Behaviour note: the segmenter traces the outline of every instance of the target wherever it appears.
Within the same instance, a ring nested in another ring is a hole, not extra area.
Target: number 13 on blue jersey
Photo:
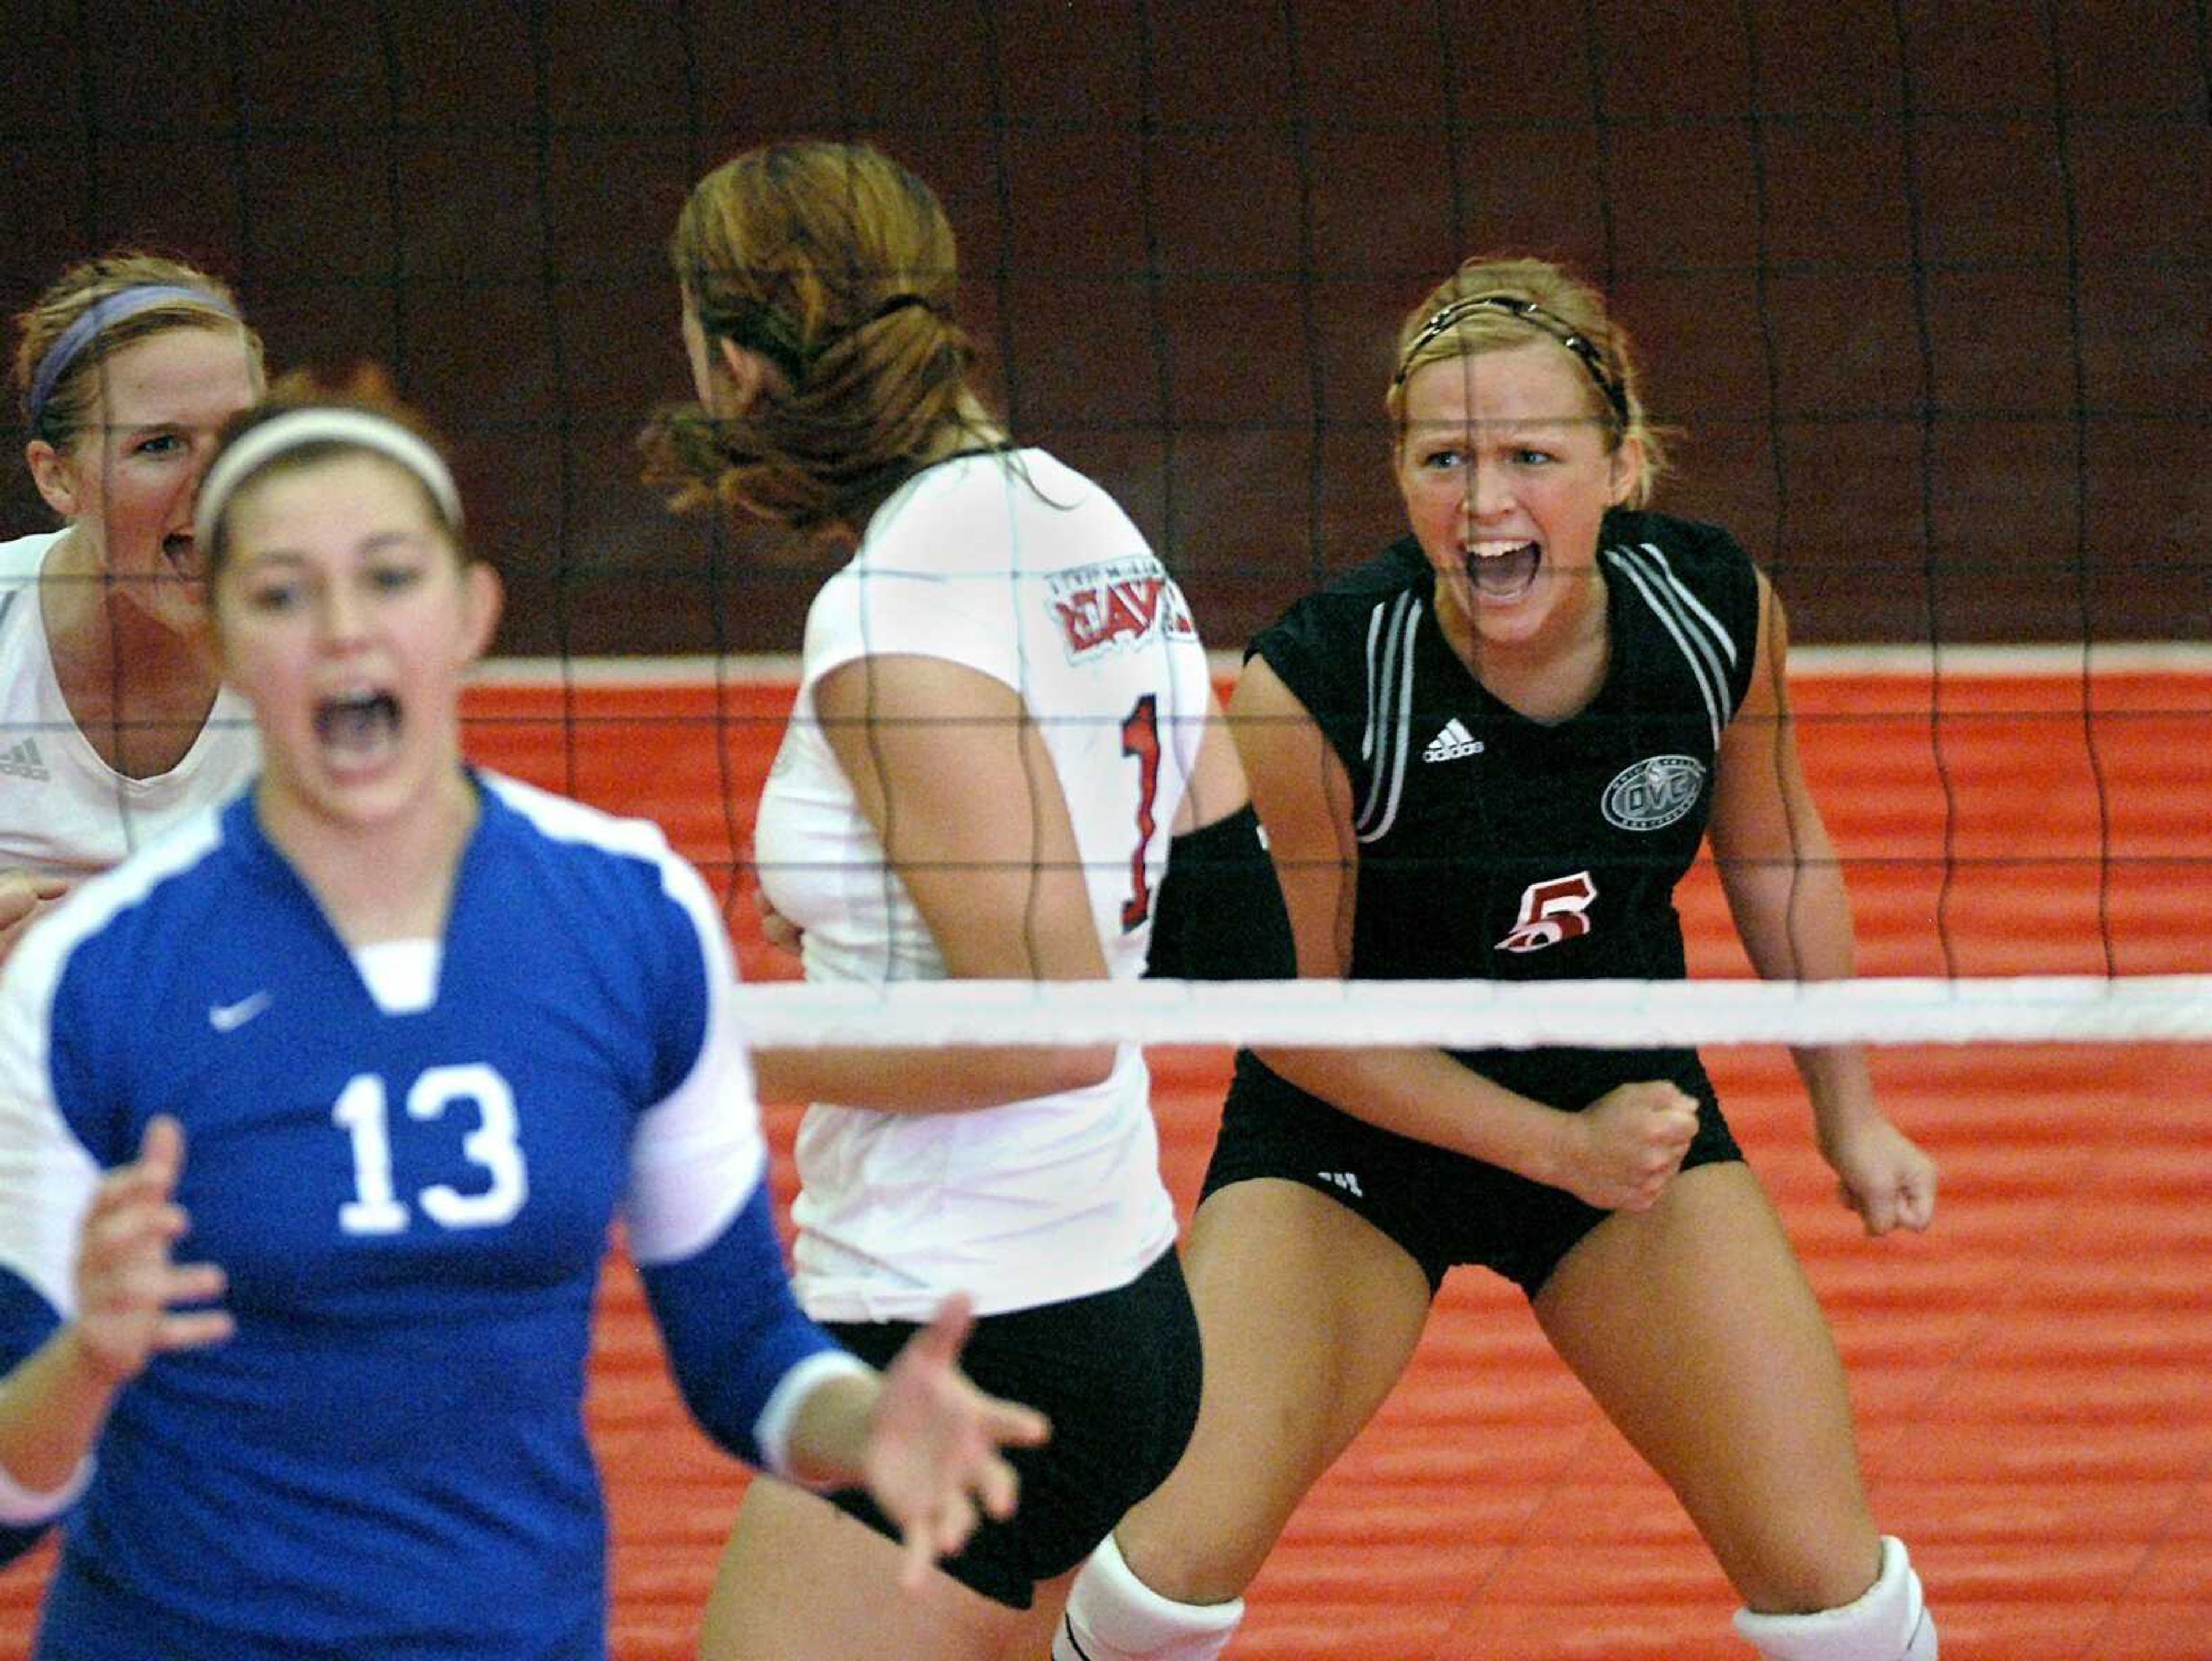
[[[518,1140],[518,1123],[513,1091],[502,1075],[488,1064],[477,1063],[427,1068],[406,1093],[406,1116],[416,1121],[438,1120],[453,1103],[473,1103],[479,1121],[461,1143],[465,1159],[488,1173],[489,1185],[468,1193],[443,1183],[423,1187],[414,1197],[431,1222],[447,1228],[490,1228],[511,1221],[528,1197],[527,1167]],[[356,1197],[339,1207],[339,1228],[348,1234],[374,1235],[402,1233],[410,1225],[410,1209],[394,1191],[390,1125],[390,1093],[382,1076],[365,1072],[350,1078],[332,1107],[332,1120],[350,1135]]]

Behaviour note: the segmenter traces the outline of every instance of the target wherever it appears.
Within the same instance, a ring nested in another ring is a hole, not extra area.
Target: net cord
[[[1863,978],[1834,982],[1601,979],[1525,984],[1474,980],[1050,983],[968,980],[872,985],[755,982],[740,988],[738,1014],[750,1042],[764,1047],[1090,1045],[1097,1043],[1346,1048],[1389,1045],[1438,1046],[1455,1049],[1653,1046],[2124,1043],[2212,1040],[2212,974],[2118,977]]]

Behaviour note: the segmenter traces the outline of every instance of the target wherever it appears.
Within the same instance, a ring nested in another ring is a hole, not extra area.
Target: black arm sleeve
[[[1146,978],[1228,980],[1291,979],[1296,976],[1295,952],[1286,909],[1255,809],[1249,804],[1222,820],[1173,839],[1155,910]]]

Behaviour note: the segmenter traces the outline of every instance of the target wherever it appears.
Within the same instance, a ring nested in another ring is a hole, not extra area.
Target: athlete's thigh
[[[700,1661],[849,1661],[857,1657],[894,1656],[920,1661],[994,1661],[1023,1616],[939,1573],[929,1573],[921,1587],[909,1593],[898,1585],[902,1549],[813,1494],[763,1477],[750,1484],[721,1559],[704,1618]]]
[[[1317,1191],[1285,1179],[1255,1178],[1218,1189],[1200,1205],[1184,1249],[1184,1267],[1202,1333],[1205,1374],[1199,1420],[1189,1446],[1173,1475],[1115,1531],[1133,1569],[1158,1591],[1183,1601],[1218,1602],[1241,1594],[1306,1491],[1364,1426],[1401,1374],[1425,1325],[1431,1294],[1426,1276],[1412,1257],[1374,1227]]]
[[[1729,1161],[1681,1173],[1649,1212],[1613,1214],[1569,1252],[1534,1300],[1535,1313],[1553,1343],[1627,1439],[1674,1489],[1740,1591],[1756,1607],[1827,1607],[1856,1597],[1878,1567],[1878,1547],[1863,1491],[1842,1367],[1825,1320],[1765,1192],[1747,1164]]]

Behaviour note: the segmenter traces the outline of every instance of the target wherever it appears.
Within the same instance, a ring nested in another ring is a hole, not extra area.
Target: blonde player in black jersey
[[[1801,772],[1784,695],[1785,618],[1765,579],[1723,531],[1641,510],[1662,465],[1626,337],[1595,291],[1546,262],[1469,261],[1407,319],[1388,401],[1411,538],[1291,611],[1255,641],[1231,712],[1308,977],[1553,979],[1685,974],[1673,889],[1709,835],[1742,944],[1761,976],[1820,979],[1852,973],[1853,928],[1836,858]],[[1444,1270],[1478,1262],[1520,1282],[1548,1337],[1613,1422],[1672,1487],[1746,1603],[1736,1628],[1770,1661],[1930,1661],[1937,1640],[1905,1549],[1871,1519],[1837,1350],[1771,1204],[1736,1149],[1693,1051],[1478,1052],[1399,1048],[1243,1055],[1186,1258],[1206,1346],[1200,1423],[1178,1469],[1098,1549],[1079,1579],[1053,1653],[1062,1661],[1206,1661],[1225,1648],[1248,1585],[1303,1496],[1378,1408],[1411,1355]],[[1798,1051],[1820,1149],[1870,1234],[1929,1225],[1935,1167],[1879,1110],[1860,1051]]]

